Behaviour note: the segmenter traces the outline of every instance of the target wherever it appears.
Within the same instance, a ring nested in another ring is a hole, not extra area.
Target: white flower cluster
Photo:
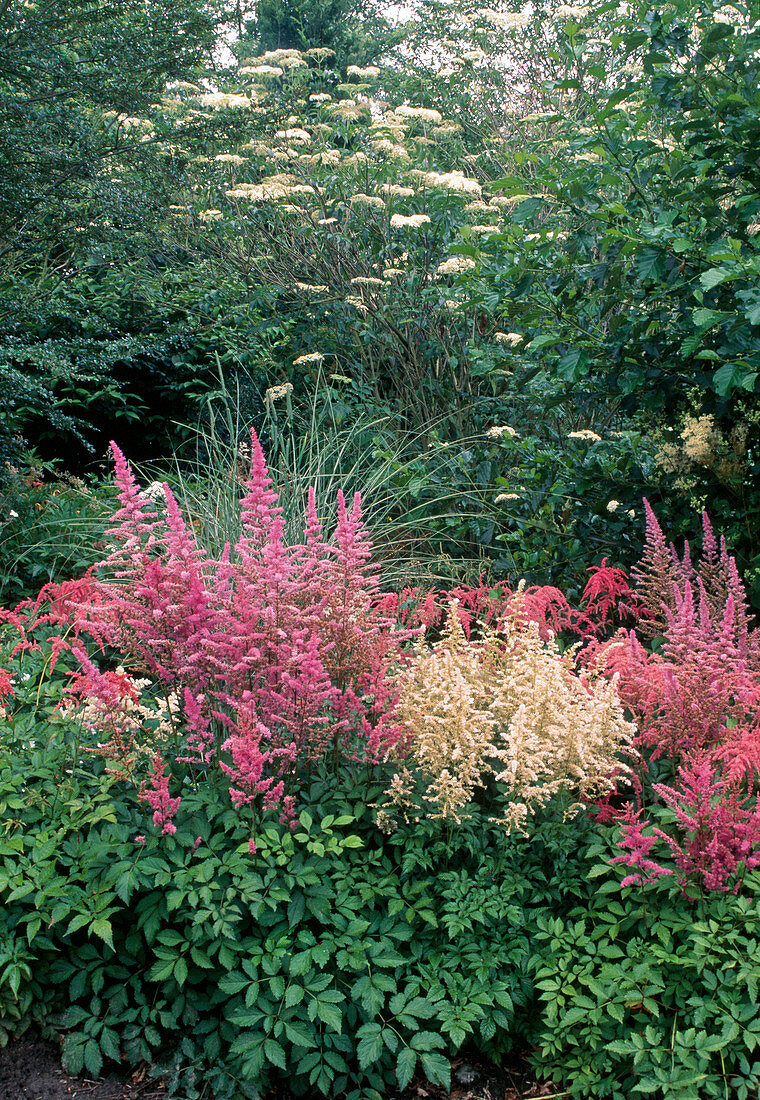
[[[284,71],[282,67],[263,64],[254,66],[245,66],[239,70],[241,75],[265,78],[282,76]]]
[[[366,206],[381,209],[385,209],[385,201],[382,197],[363,193],[358,193],[351,196],[351,206]]]
[[[314,363],[319,363],[323,361],[325,357],[321,352],[315,351],[316,352],[306,353],[293,360],[294,365],[304,365]]]
[[[439,276],[462,273],[468,271],[474,270],[476,266],[475,260],[470,257],[462,256],[455,256],[449,258],[438,265],[437,272]]]
[[[285,140],[297,144],[310,144],[312,139],[310,134],[304,129],[299,127],[293,127],[286,129],[276,131],[274,137],[279,140]]]
[[[397,213],[391,214],[390,224],[392,228],[404,228],[409,227],[418,228],[426,224],[431,223],[431,218],[425,214],[420,214],[404,215]]]
[[[483,190],[477,181],[464,175],[464,173],[458,170],[446,173],[430,172],[425,172],[421,170],[414,170],[410,174],[424,184],[428,186],[443,190],[448,190],[480,197]]]
[[[268,388],[265,392],[265,400],[271,402],[276,401],[288,396],[292,392],[293,388],[292,383],[288,382],[281,385]]]
[[[576,439],[589,442],[597,442],[601,441],[601,437],[596,433],[589,429],[582,429],[577,431],[572,431],[568,433],[568,439]]]
[[[530,15],[525,12],[520,12],[510,13],[500,12],[490,9],[485,9],[480,12],[482,18],[503,30],[511,30],[526,27],[530,22]]]
[[[246,96],[241,94],[237,94],[217,92],[207,92],[198,97],[198,102],[203,106],[210,107],[215,109],[226,108],[232,108],[236,109],[247,108],[251,108],[253,102]]]
[[[394,115],[401,118],[406,118],[423,122],[435,125],[440,125],[443,121],[443,117],[439,111],[432,109],[403,105],[395,109]]]
[[[373,79],[379,77],[381,71],[378,67],[370,65],[371,66],[362,67],[355,65],[348,65],[346,72],[348,76],[356,76],[362,79]]]

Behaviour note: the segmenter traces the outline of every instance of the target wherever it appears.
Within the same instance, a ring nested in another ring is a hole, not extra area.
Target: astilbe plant
[[[506,617],[525,623],[537,623],[543,641],[560,634],[595,640],[606,635],[624,619],[637,620],[641,608],[637,595],[631,588],[624,570],[608,564],[606,557],[600,565],[589,567],[590,576],[581,597],[581,607],[572,607],[563,593],[552,585],[526,585],[522,581],[514,591],[502,582],[490,587],[481,578],[478,586],[460,585],[447,590],[411,588],[383,594],[381,604],[388,613],[395,615],[403,625],[435,631],[445,623],[452,601],[456,601],[456,613],[467,639],[474,628],[493,627]]]
[[[478,640],[465,636],[456,604],[452,602],[441,640],[431,646],[421,638],[398,678],[398,717],[409,732],[409,754],[392,782],[380,823],[391,828],[396,812],[408,816],[426,815],[457,821],[466,815],[468,806],[490,786],[504,784],[505,795],[499,795],[494,814],[508,829],[523,829],[530,815],[561,792],[567,792],[568,809],[579,808],[610,789],[627,766],[625,759],[634,731],[624,717],[615,682],[575,668],[573,651],[562,653],[552,635],[544,641],[539,623],[526,621],[513,608],[492,628],[483,627]]]
[[[624,862],[635,868],[637,880],[644,881],[665,869],[652,870],[652,838],[659,837],[684,888],[690,883],[709,890],[739,889],[743,870],[759,863],[760,823],[757,798],[760,787],[760,637],[750,627],[745,593],[734,559],[728,554],[724,540],[718,546],[708,519],[704,516],[703,554],[694,566],[687,545],[681,558],[668,546],[651,508],[647,505],[647,550],[636,574],[644,637],[661,636],[661,645],[653,652],[644,646],[636,633],[620,633],[595,654],[594,663],[619,677],[621,697],[638,725],[637,746],[642,751],[639,790],[640,803],[651,793],[650,819],[658,811],[667,828],[654,827],[643,844],[641,816],[622,818]],[[669,771],[668,781],[652,782],[647,775],[653,769]]]
[[[112,443],[120,506],[109,529],[110,553],[67,609],[76,623],[76,635],[117,653],[128,674],[149,677],[154,692],[165,697],[174,735],[173,758],[200,774],[217,763],[228,778],[233,803],[257,813],[276,809],[290,816],[299,778],[318,761],[327,759],[336,770],[344,760],[375,762],[388,753],[402,732],[394,717],[394,685],[389,673],[407,636],[378,605],[378,583],[369,563],[371,547],[362,526],[360,497],[356,496],[350,509],[339,493],[337,526],[331,539],[324,537],[313,491],[309,495],[303,544],[285,545],[281,512],[257,437],[252,433],[252,461],[241,504],[242,535],[215,560],[201,549],[167,485],[162,506],[156,507],[143,495],[125,458]],[[99,670],[80,645],[72,649],[81,666],[70,693],[88,707],[90,718],[110,705],[122,713],[130,688],[123,679]],[[162,830],[167,833],[176,809],[167,794],[168,746],[164,738],[151,783],[141,794],[161,817]],[[114,752],[118,745],[111,728],[103,745],[104,752]]]

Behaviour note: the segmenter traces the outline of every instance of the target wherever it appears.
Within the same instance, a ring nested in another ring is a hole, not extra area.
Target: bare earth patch
[[[112,1074],[96,1082],[85,1077],[71,1077],[61,1068],[59,1051],[56,1044],[32,1033],[28,1033],[0,1051],[0,1099],[5,1100],[166,1100],[167,1090],[148,1075],[146,1066],[141,1066],[127,1077]],[[401,1097],[395,1094],[388,1100],[544,1100],[563,1095],[559,1089],[550,1083],[537,1084],[530,1076],[524,1063],[518,1060],[501,1067],[474,1058],[470,1061],[455,1059],[452,1065],[452,1088],[450,1093],[422,1081],[414,1081]],[[278,1095],[276,1100],[290,1100],[286,1095]]]

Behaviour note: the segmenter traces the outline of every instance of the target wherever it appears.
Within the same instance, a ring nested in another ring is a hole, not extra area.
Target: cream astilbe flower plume
[[[528,818],[560,792],[568,792],[576,809],[609,790],[627,769],[624,759],[636,730],[625,718],[617,693],[617,683],[588,670],[576,671],[574,650],[562,654],[553,636],[544,642],[538,623],[521,621],[519,599],[496,631],[484,630],[482,640],[467,639],[460,623],[456,600],[451,603],[440,643],[430,646],[422,638],[416,643],[409,661],[398,677],[398,719],[407,730],[409,749],[404,769],[393,778],[383,813],[383,828],[390,828],[394,812],[408,820],[412,813],[461,822],[478,791],[494,780],[507,787],[507,797],[494,816],[508,829],[524,829]]]

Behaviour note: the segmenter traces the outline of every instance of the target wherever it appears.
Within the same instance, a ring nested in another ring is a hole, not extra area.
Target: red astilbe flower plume
[[[741,864],[746,868],[760,863],[756,848],[760,841],[757,795],[760,766],[760,651],[757,631],[750,629],[746,596],[735,562],[722,539],[719,549],[707,517],[703,520],[704,552],[694,566],[687,546],[682,558],[666,546],[663,533],[647,504],[648,552],[638,578],[649,617],[645,619],[645,635],[662,634],[662,644],[657,652],[648,652],[635,633],[620,633],[596,651],[594,658],[609,674],[618,673],[620,695],[639,727],[637,746],[643,750],[641,779],[646,777],[647,761],[665,757],[673,764],[673,784],[654,784],[654,794],[674,810],[676,824],[656,832],[671,850],[683,882],[692,880],[704,888],[725,891]],[[670,584],[669,598],[654,602],[664,584]]]
[[[591,574],[582,594],[582,600],[585,604],[584,613],[588,625],[585,633],[598,635],[604,630],[613,614],[618,618],[630,616],[637,620],[641,611],[636,594],[631,588],[625,570],[607,564],[609,559],[605,556],[600,565],[589,567],[587,571]]]
[[[4,698],[15,696],[14,695],[11,671],[0,667],[0,701]]]

